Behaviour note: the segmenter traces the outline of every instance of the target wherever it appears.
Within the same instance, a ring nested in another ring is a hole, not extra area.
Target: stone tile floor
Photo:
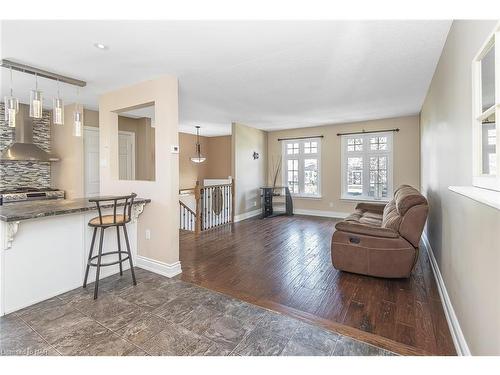
[[[0,318],[0,355],[125,355],[132,356],[155,355],[179,356],[184,355],[238,355],[243,356],[266,355],[310,356],[341,355],[394,355],[387,351],[303,322],[182,281],[176,278],[169,279],[136,267],[138,286],[132,286],[130,272],[126,271],[123,277],[116,275],[101,280],[99,299],[93,300],[93,283],[87,289],[79,288]]]

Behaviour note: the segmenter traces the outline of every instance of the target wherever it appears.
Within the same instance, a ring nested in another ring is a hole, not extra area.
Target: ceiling
[[[166,74],[177,76],[179,80],[180,131],[194,132],[194,125],[202,125],[202,135],[230,135],[231,122],[238,122],[266,130],[274,130],[399,116],[419,113],[452,21],[2,21],[1,39],[2,57],[87,81],[88,85],[80,91],[79,100],[88,108],[97,109],[99,96],[108,91]],[[14,72],[14,92],[26,103],[34,83],[34,76]],[[50,106],[58,84],[53,81],[39,78],[39,86],[45,93],[45,104]],[[76,100],[76,88],[61,84],[62,95],[68,104]],[[2,97],[8,92],[9,72],[2,68]],[[93,46],[97,42],[105,44],[109,49],[99,50]]]

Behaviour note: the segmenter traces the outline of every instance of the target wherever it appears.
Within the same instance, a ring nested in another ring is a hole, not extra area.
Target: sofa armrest
[[[358,210],[362,210],[374,212],[382,214],[386,205],[387,204],[379,203],[373,203],[361,202],[356,205],[355,209]]]
[[[383,228],[365,225],[351,222],[341,221],[335,225],[336,230],[355,234],[387,238],[398,238],[399,234],[393,230],[388,228]]]

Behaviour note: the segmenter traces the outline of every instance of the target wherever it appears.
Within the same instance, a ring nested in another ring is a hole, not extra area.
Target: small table
[[[293,215],[293,203],[291,195],[288,186],[266,186],[260,188],[262,191],[262,213],[261,218],[271,217],[276,216],[285,215],[289,216]]]

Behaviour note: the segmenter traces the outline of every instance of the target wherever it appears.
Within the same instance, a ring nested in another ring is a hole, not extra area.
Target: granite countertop
[[[50,216],[62,215],[67,214],[96,210],[96,204],[89,202],[88,198],[78,198],[69,200],[65,199],[49,200],[41,200],[13,203],[8,203],[0,206],[0,221],[9,222],[32,219]],[[134,204],[150,203],[151,199],[139,198],[134,198]],[[101,208],[109,208],[113,206],[112,202],[105,204],[100,204]]]

